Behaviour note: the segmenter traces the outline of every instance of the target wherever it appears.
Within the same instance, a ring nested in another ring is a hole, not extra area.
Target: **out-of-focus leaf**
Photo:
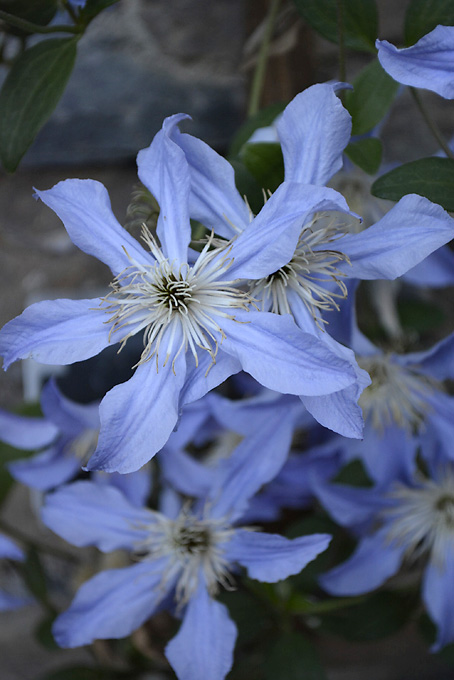
[[[99,14],[100,12],[118,2],[120,0],[87,0],[87,1],[84,7],[81,11],[81,17],[85,20],[90,20]]]
[[[35,629],[35,637],[40,644],[45,648],[51,651],[54,651],[60,649],[56,642],[52,633],[52,626],[55,619],[54,615],[43,619],[38,624]]]
[[[402,165],[379,177],[373,184],[371,188],[372,194],[380,198],[397,201],[403,196],[410,193],[415,193],[425,197],[434,202],[439,204],[449,211],[454,211],[454,160],[449,158],[430,157],[410,162]]]
[[[382,152],[382,145],[379,139],[374,137],[370,137],[351,143],[346,147],[345,152],[353,163],[369,174],[376,174],[381,164]]]
[[[22,573],[28,589],[38,600],[42,602],[47,600],[47,584],[45,572],[36,548],[30,547],[27,552],[27,556],[25,561],[22,566]]]
[[[248,644],[257,637],[263,637],[265,630],[270,629],[270,623],[265,606],[255,597],[250,593],[242,589],[231,592],[223,591],[220,595],[219,599],[228,607],[231,618],[235,621],[238,631],[239,640],[240,644]]]
[[[7,77],[0,93],[0,158],[6,170],[11,173],[16,169],[22,157],[29,147],[40,129],[53,111],[61,96],[72,71],[76,56],[77,38],[45,40],[27,50],[16,60]]]
[[[344,465],[338,474],[332,479],[333,483],[343,484],[355,487],[370,487],[374,485],[367,473],[361,460],[355,459]]]
[[[244,145],[241,151],[240,157],[248,171],[251,173],[261,187],[272,192],[284,181],[284,163],[280,144],[276,143],[253,143]]]
[[[454,0],[412,0],[407,8],[405,20],[405,40],[407,45],[411,45],[417,42],[421,37],[430,32],[439,24],[449,26],[454,25]]]
[[[398,305],[399,318],[404,329],[421,333],[427,332],[431,333],[443,324],[446,319],[445,313],[438,307],[435,304],[426,302],[423,300],[418,299],[416,300],[403,300]]]
[[[256,114],[246,120],[236,133],[231,143],[230,150],[230,155],[234,156],[238,155],[242,147],[250,138],[257,129],[270,126],[273,122],[284,109],[286,105],[283,103],[275,103],[261,110]]]
[[[344,35],[345,46],[352,49],[362,51],[375,52],[375,40],[378,34],[378,13],[375,0],[342,0]],[[294,0],[296,7],[305,20],[318,32],[328,40],[337,43],[339,39],[338,12],[338,0]]]
[[[271,648],[266,656],[264,676],[266,680],[326,680],[326,675],[319,659],[316,651],[308,639],[297,633],[284,633]]]
[[[413,606],[418,605],[419,599],[402,596],[395,592],[379,591],[371,595],[361,603],[346,607],[334,613],[322,615],[321,620],[320,632],[325,632],[337,635],[350,640],[363,641],[370,641],[380,639],[393,634],[406,624],[413,612]]]
[[[8,13],[14,16],[40,26],[44,26],[50,23],[55,15],[58,8],[58,0],[0,0],[0,10]],[[2,29],[11,34],[21,36],[30,34],[29,33],[10,25],[6,22],[1,21]]]
[[[263,206],[264,200],[263,193],[261,187],[250,172],[240,160],[232,160],[231,163],[235,172],[235,180],[236,186],[241,196],[246,197],[249,205],[253,213],[256,214],[260,211]]]
[[[370,131],[382,120],[391,105],[398,90],[399,84],[390,77],[384,70],[376,58],[362,70],[353,82],[353,90],[345,92],[345,105],[352,117],[352,135],[361,135]]]
[[[38,677],[38,680],[134,680],[137,676],[135,673],[116,671],[110,669],[106,669],[83,666],[65,667]]]

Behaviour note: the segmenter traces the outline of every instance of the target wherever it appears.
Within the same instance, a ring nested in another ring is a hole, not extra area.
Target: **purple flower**
[[[59,645],[72,647],[86,644],[98,638],[118,638],[128,635],[160,609],[169,608],[183,619],[179,631],[166,647],[166,655],[180,680],[222,680],[231,668],[236,631],[225,606],[213,599],[220,585],[229,587],[240,566],[245,568],[251,578],[269,582],[277,581],[298,572],[328,546],[331,537],[324,535],[305,536],[294,540],[241,527],[249,502],[262,485],[274,477],[285,460],[293,432],[293,414],[283,416],[279,410],[259,432],[243,441],[225,464],[220,466],[208,494],[191,506],[173,503],[161,512],[135,508],[115,488],[98,489],[89,482],[77,482],[50,495],[43,513],[44,522],[63,537],[78,546],[95,545],[105,552],[123,548],[135,555],[136,564],[125,568],[102,572],[88,581],[81,587],[68,611],[59,616],[54,625],[54,633]]]
[[[190,174],[184,153],[168,136],[182,115],[167,119],[148,150],[139,153],[139,175],[161,205],[157,231],[161,246],[147,230],[142,233],[148,252],[120,226],[112,214],[107,193],[101,184],[87,180],[68,180],[36,194],[61,217],[74,243],[110,266],[115,276],[110,294],[103,299],[46,301],[30,306],[23,314],[5,326],[0,333],[0,350],[7,366],[15,360],[31,356],[44,363],[73,363],[97,354],[111,342],[123,344],[137,332],[143,335],[144,349],[132,379],[111,389],[100,404],[101,429],[97,449],[87,468],[126,472],[138,469],[166,443],[184,405],[198,399],[229,376],[243,369],[266,387],[284,393],[318,396],[344,389],[357,381],[351,362],[335,354],[317,338],[300,330],[290,317],[254,311],[250,306],[250,297],[240,286],[241,279],[260,276],[271,268],[278,269],[287,257],[288,239],[309,212],[335,205],[342,210],[343,200],[332,202],[332,190],[321,188],[317,191],[289,182],[270,199],[255,224],[261,235],[262,250],[257,258],[257,244],[248,231],[229,244],[218,245],[211,237],[199,255],[189,264],[190,223],[189,218]],[[283,236],[277,244],[275,232]]]
[[[430,90],[447,99],[454,99],[454,27],[439,25],[429,33],[425,35],[413,46],[401,49],[397,48],[386,40],[377,40],[378,56],[380,62],[385,71],[391,75],[393,79],[400,83],[411,86]]]

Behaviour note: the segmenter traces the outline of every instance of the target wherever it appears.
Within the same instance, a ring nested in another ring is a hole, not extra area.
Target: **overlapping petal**
[[[447,99],[454,99],[454,27],[440,25],[424,36],[413,46],[401,49],[397,48],[386,40],[377,40],[378,58],[385,71],[391,75],[393,79],[400,83],[411,86],[430,90]]]

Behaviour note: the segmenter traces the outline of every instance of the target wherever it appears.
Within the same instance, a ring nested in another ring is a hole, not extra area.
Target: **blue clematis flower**
[[[454,641],[454,590],[453,586],[454,552],[454,469],[445,459],[445,465],[429,464],[429,477],[424,477],[418,473],[413,477],[397,479],[386,485],[381,484],[371,489],[354,488],[336,484],[318,484],[315,492],[324,506],[337,522],[351,529],[361,536],[355,552],[348,560],[323,575],[320,580],[322,587],[330,593],[336,595],[355,595],[368,592],[380,586],[404,565],[408,567],[425,565],[422,580],[422,597],[428,613],[437,626],[439,634],[431,650],[436,651],[443,646]]]
[[[121,548],[135,555],[136,565],[103,572],[88,581],[81,587],[68,611],[58,617],[54,626],[55,639],[62,646],[72,647],[86,644],[98,638],[119,638],[131,633],[157,611],[167,607],[183,619],[177,634],[166,647],[166,655],[180,680],[222,680],[231,668],[236,631],[225,606],[213,599],[220,585],[230,587],[239,566],[246,568],[251,578],[269,582],[275,582],[299,571],[329,545],[330,536],[322,534],[288,540],[284,537],[241,528],[243,517],[254,494],[275,475],[285,460],[293,430],[292,416],[283,417],[279,411],[261,431],[243,441],[225,464],[220,467],[209,493],[192,506],[178,504],[159,512],[135,508],[115,488],[98,489],[88,482],[77,482],[50,495],[43,512],[43,521],[57,533],[76,545],[94,545],[106,552]]]
[[[424,36],[413,46],[401,49],[397,48],[386,40],[377,40],[378,58],[383,68],[395,80],[400,83],[411,86],[430,90],[447,99],[454,99],[454,70],[453,66],[454,48],[454,27],[440,25]]]
[[[17,447],[33,450],[45,449],[35,455],[25,459],[14,460],[8,464],[9,471],[16,480],[32,488],[47,491],[67,482],[82,472],[81,467],[95,451],[99,433],[99,402],[84,404],[74,402],[62,394],[52,378],[43,388],[41,396],[41,408],[46,418],[30,418],[0,413],[0,426],[3,418],[5,423],[3,439]],[[101,484],[108,483],[119,487],[134,504],[142,505],[149,496],[151,485],[151,472],[145,467],[128,475],[94,473],[94,479]]]
[[[33,601],[31,597],[25,594],[25,588],[21,588],[21,592],[16,593],[9,590],[0,589],[0,611],[10,611],[21,607],[31,603]],[[15,542],[7,536],[0,534],[0,558],[22,562],[26,558],[21,548],[19,548]]]
[[[250,296],[239,287],[241,280],[260,277],[272,269],[277,270],[288,258],[292,243],[308,213],[334,207],[347,210],[345,201],[331,190],[322,187],[315,189],[289,182],[271,198],[249,231],[230,243],[218,245],[211,237],[193,263],[188,264],[190,173],[184,153],[168,136],[182,116],[168,118],[148,149],[138,154],[139,176],[157,199],[161,209],[156,232],[161,244],[144,228],[143,236],[149,252],[119,226],[111,211],[107,193],[101,184],[87,180],[68,180],[36,195],[59,215],[75,243],[110,266],[115,276],[110,294],[103,299],[46,301],[30,306],[22,315],[5,326],[0,333],[0,353],[5,357],[4,368],[17,359],[32,356],[40,362],[67,364],[93,356],[110,343],[124,344],[133,335],[143,333],[144,349],[132,379],[111,389],[100,404],[101,429],[97,449],[87,468],[126,473],[138,469],[166,443],[184,405],[198,399],[229,376],[243,369],[266,387],[284,393],[318,396],[344,389],[357,381],[351,362],[333,353],[325,344],[311,334],[302,332],[289,316],[279,316],[250,309]],[[261,249],[258,253],[255,232],[260,234]],[[275,238],[276,233],[282,234],[278,243]]]
[[[357,381],[348,388],[324,395],[305,395],[301,397],[306,407],[320,423],[346,436],[360,438],[362,434],[362,416],[357,401],[368,380],[365,373],[358,368],[350,350],[336,342],[326,331],[326,312],[338,309],[347,292],[346,279],[393,279],[405,273],[454,236],[454,220],[440,207],[417,195],[404,196],[385,216],[361,233],[351,225],[351,217],[345,209],[340,209],[341,198],[338,192],[338,208],[334,202],[320,210],[313,201],[313,209],[290,230],[276,225],[273,232],[273,248],[287,254],[278,267],[276,260],[269,262],[269,242],[264,237],[268,232],[262,217],[271,203],[284,214],[286,208],[282,199],[287,187],[297,182],[317,196],[321,188],[342,166],[342,154],[350,139],[351,118],[335,94],[335,85],[321,84],[309,88],[291,101],[276,124],[285,164],[285,180],[254,219],[235,186],[233,167],[200,140],[179,131],[176,118],[169,127],[169,138],[184,151],[191,171],[190,213],[192,217],[213,228],[220,236],[231,239],[236,233],[248,243],[254,243],[256,254],[251,262],[262,264],[260,277],[249,266],[242,274],[249,279],[249,291],[264,311],[284,316],[291,314],[300,328],[325,342],[332,351],[355,366]]]

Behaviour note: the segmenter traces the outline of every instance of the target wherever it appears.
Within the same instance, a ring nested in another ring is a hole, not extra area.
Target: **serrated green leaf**
[[[345,91],[345,105],[352,117],[352,135],[361,135],[370,131],[382,120],[392,103],[400,85],[383,70],[377,58],[363,69],[353,82],[353,91]]]
[[[397,201],[403,196],[410,193],[415,193],[425,197],[450,211],[454,211],[454,159],[431,157],[410,162],[402,165],[379,177],[373,184],[371,188],[371,193],[380,198]]]
[[[345,152],[352,162],[367,173],[372,175],[376,173],[380,167],[382,155],[382,145],[379,139],[371,137],[350,143],[345,150]]]
[[[271,648],[266,656],[264,676],[266,680],[308,680],[326,680],[326,675],[313,645],[304,637],[300,634],[296,633],[288,633],[282,635]]]
[[[349,640],[362,641],[373,641],[392,635],[406,624],[413,612],[413,607],[419,605],[419,598],[408,597],[392,592],[380,591],[371,595],[361,603],[347,607],[332,614],[322,615],[320,631],[334,634]]]
[[[286,105],[283,103],[275,103],[261,110],[256,114],[245,121],[235,135],[231,143],[229,155],[234,156],[239,154],[243,145],[246,144],[249,139],[257,129],[270,126],[273,122],[284,109]]]
[[[342,0],[344,33],[344,42],[346,47],[361,51],[375,52],[375,40],[378,34],[378,13],[375,0]],[[325,38],[333,42],[337,43],[339,39],[338,12],[338,0],[293,0],[299,12],[310,25]]]
[[[274,192],[284,179],[284,163],[280,144],[276,143],[254,143],[243,146],[240,157],[246,168],[253,176],[261,187],[267,191]]]
[[[407,45],[412,45],[418,41],[421,37],[430,32],[439,24],[449,26],[454,25],[454,0],[412,0],[407,9],[405,20],[405,41]]]
[[[77,38],[45,40],[27,50],[16,60],[7,77],[0,93],[0,158],[7,172],[14,172],[23,156],[54,109],[62,95],[73,68],[76,56]]]

